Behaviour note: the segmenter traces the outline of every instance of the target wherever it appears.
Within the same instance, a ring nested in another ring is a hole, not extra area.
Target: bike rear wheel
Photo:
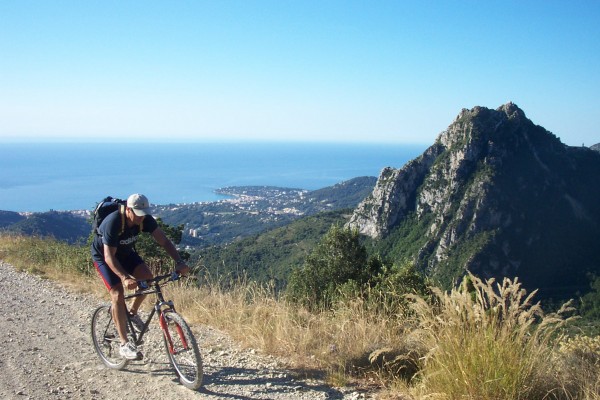
[[[161,325],[163,329],[163,335],[165,347],[169,358],[179,377],[182,384],[186,387],[195,390],[199,388],[202,384],[203,376],[203,365],[199,349],[195,338],[191,330],[185,321],[180,315],[173,311],[165,311],[161,317]]]
[[[119,352],[120,344],[119,336],[114,324],[110,305],[105,305],[97,308],[92,315],[91,328],[91,335],[95,351],[106,366],[112,369],[122,370],[127,365],[129,360],[122,357]]]

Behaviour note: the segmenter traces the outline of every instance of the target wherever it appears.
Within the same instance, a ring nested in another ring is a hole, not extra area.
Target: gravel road
[[[316,380],[299,379],[279,360],[238,346],[224,334],[206,327],[192,327],[200,346],[204,364],[204,385],[196,392],[180,385],[164,353],[158,327],[152,326],[143,348],[144,360],[130,363],[123,371],[111,370],[103,366],[94,351],[89,332],[91,312],[102,302],[94,297],[73,293],[54,283],[29,274],[16,271],[11,265],[0,261],[0,293],[3,299],[3,312],[0,318],[0,330],[4,338],[0,351],[0,398],[5,399],[245,399],[269,399],[280,400],[303,399],[358,399],[371,397],[352,389],[336,389]]]

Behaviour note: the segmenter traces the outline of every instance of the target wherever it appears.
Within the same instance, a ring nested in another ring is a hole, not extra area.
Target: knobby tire
[[[129,360],[122,357],[119,352],[120,346],[120,341],[118,333],[114,325],[110,305],[105,305],[97,308],[93,314],[91,324],[91,335],[95,351],[106,366],[112,369],[121,370],[128,364]]]
[[[182,384],[186,387],[195,390],[199,388],[202,384],[203,376],[203,365],[199,349],[195,338],[189,326],[180,315],[173,311],[168,311],[161,314],[165,321],[161,325],[163,328],[163,335],[165,347],[169,358],[179,377]]]

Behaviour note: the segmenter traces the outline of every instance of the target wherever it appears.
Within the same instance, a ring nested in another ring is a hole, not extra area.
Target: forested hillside
[[[352,210],[348,209],[324,213],[299,219],[283,226],[269,230],[260,234],[250,236],[225,245],[207,247],[191,253],[194,260],[203,265],[202,273],[220,281],[243,279],[266,283],[272,283],[278,288],[282,288],[286,283],[293,268],[299,267],[303,264],[305,259],[325,233],[335,224],[342,225],[348,220]]]

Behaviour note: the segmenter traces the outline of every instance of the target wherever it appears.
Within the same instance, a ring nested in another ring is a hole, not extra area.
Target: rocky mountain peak
[[[407,240],[399,230],[415,237],[419,243],[418,250],[410,255],[423,270],[448,282],[458,278],[467,269],[489,276],[520,275],[532,281],[541,277],[542,285],[551,286],[549,275],[539,271],[533,252],[544,249],[553,254],[557,248],[545,249],[549,242],[574,245],[573,241],[590,242],[578,232],[593,230],[600,235],[600,154],[586,148],[570,148],[545,129],[534,124],[516,104],[509,102],[494,110],[483,107],[462,110],[449,126],[423,154],[399,169],[388,167],[383,170],[373,191],[355,210],[347,225],[378,241],[398,240]],[[558,272],[550,280],[565,275],[565,263],[559,265],[557,259],[548,261],[556,265],[541,267]],[[588,258],[598,258],[597,266],[592,266],[579,255],[573,257],[589,266],[582,269],[599,270],[600,249]],[[571,252],[570,248],[556,255],[561,260]],[[386,247],[396,247],[398,253],[407,253],[393,242]],[[573,278],[581,284],[580,274],[571,274]],[[550,258],[547,252],[540,255],[539,260]],[[567,230],[578,238],[565,237]]]
[[[499,107],[497,110],[498,111],[504,112],[508,118],[525,118],[525,114],[516,104],[512,102],[509,102]]]

